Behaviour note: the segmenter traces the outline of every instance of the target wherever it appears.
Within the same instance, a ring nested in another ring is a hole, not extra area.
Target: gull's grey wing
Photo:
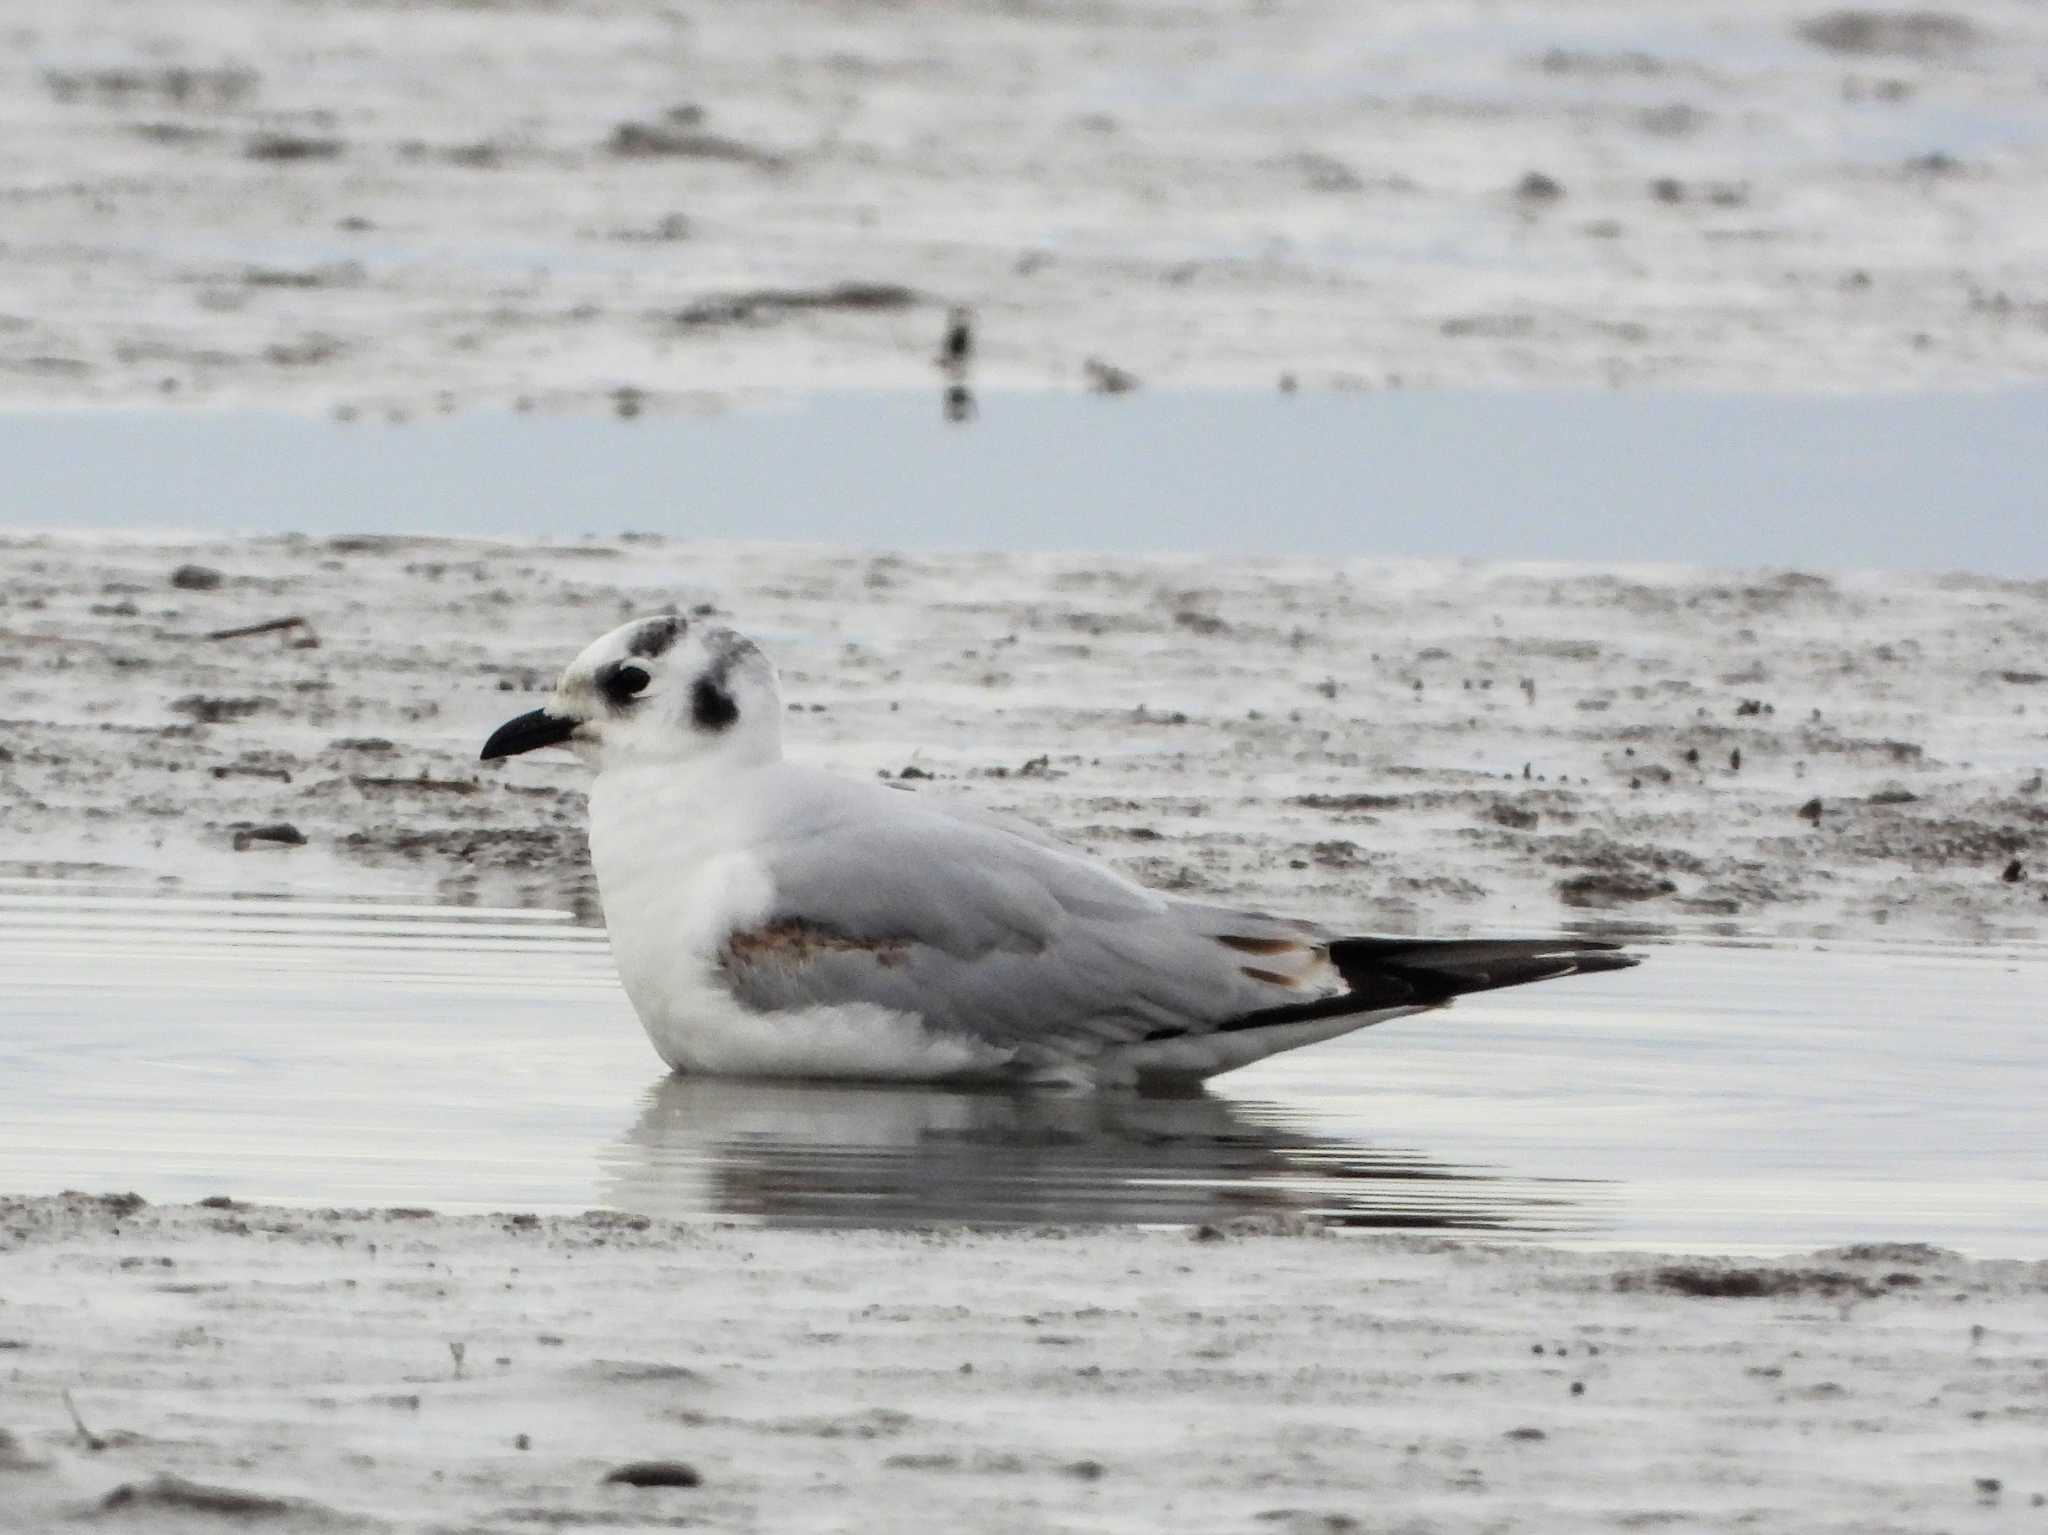
[[[777,831],[759,848],[775,893],[765,922],[728,940],[722,959],[736,997],[761,1010],[860,1001],[918,1013],[932,1024],[996,1043],[1043,1045],[1084,1055],[1151,1037],[1213,1030],[1260,1007],[1319,1000],[1342,988],[1320,951],[1321,931],[1304,924],[1175,902],[1049,840],[1036,840],[994,818],[963,816],[914,794],[808,776],[790,779],[768,819]]]
[[[880,787],[793,775],[780,781],[768,823],[778,828],[760,849],[775,893],[764,921],[727,939],[721,959],[736,998],[762,1011],[861,1001],[921,1015],[930,1025],[1025,1051],[1091,1057],[1113,1047],[1298,1025],[1331,1033],[1330,1025],[1438,1005],[1460,994],[1636,963],[1607,944],[1576,940],[1448,940],[1340,936],[1312,924],[1172,898],[1143,888],[1074,851]]]

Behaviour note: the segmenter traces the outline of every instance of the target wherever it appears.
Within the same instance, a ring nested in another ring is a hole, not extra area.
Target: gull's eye
[[[610,670],[601,680],[601,688],[607,699],[615,705],[623,706],[633,702],[635,697],[647,687],[651,679],[649,673],[641,667],[629,664],[622,664]]]

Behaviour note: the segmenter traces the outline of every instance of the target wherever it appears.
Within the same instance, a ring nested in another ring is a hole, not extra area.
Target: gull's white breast
[[[729,936],[763,923],[776,908],[771,872],[754,848],[762,812],[748,772],[686,773],[667,766],[606,769],[591,784],[590,845],[609,937],[622,985],[662,1059],[679,1072],[747,1076],[932,1079],[998,1071],[1011,1059],[1008,1049],[929,1029],[919,1015],[863,1002],[767,1012],[741,1006],[727,983],[720,957]]]

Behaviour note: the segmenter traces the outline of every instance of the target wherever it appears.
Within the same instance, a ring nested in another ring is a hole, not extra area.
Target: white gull
[[[548,703],[495,731],[481,753],[486,760],[562,744],[596,770],[589,801],[591,853],[620,980],[661,1056],[675,1071],[721,1075],[934,1080],[978,1079],[1089,1087],[1200,1080],[1273,1054],[1445,1003],[1460,994],[1634,964],[1610,945],[1573,939],[1499,940],[1353,936],[1320,925],[1181,899],[1140,886],[1030,825],[940,797],[828,774],[782,759],[780,689],[774,668],[752,642],[728,629],[665,613],[629,622],[592,643],[564,671]]]

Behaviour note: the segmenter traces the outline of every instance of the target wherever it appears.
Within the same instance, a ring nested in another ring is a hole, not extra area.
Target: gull
[[[596,771],[589,793],[589,843],[608,934],[622,984],[660,1057],[676,1072],[720,1076],[1011,1082],[1081,1089],[1193,1083],[1284,1051],[1442,1005],[1462,994],[1635,964],[1612,945],[1573,939],[1430,939],[1369,935],[1172,896],[1143,887],[1027,822],[891,784],[851,780],[783,759],[781,690],[775,668],[753,642],[732,630],[664,612],[630,621],[593,642],[566,667],[546,704],[499,727],[481,750],[484,761],[562,745]]]

